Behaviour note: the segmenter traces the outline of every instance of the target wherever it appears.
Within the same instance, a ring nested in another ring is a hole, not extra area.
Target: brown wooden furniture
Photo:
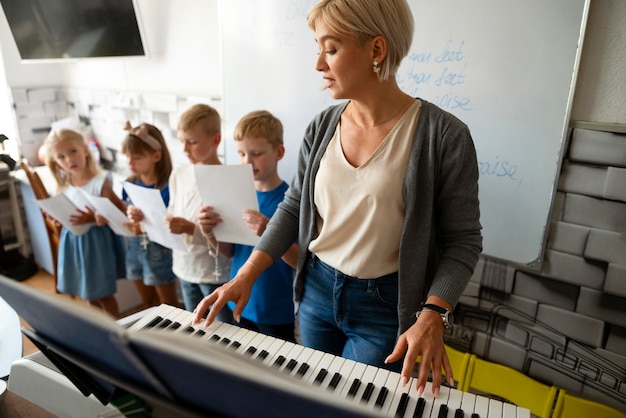
[[[51,218],[42,210],[42,213],[48,235],[52,257],[53,265],[53,273],[55,284],[55,290],[56,292],[58,249],[61,231],[61,225]],[[50,196],[37,172],[33,168],[25,159],[20,164],[27,176],[36,198],[37,200],[49,198]]]

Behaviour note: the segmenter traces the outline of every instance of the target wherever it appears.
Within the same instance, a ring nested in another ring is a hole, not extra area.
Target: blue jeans
[[[180,279],[182,297],[184,301],[185,309],[189,311],[193,311],[203,298],[211,293],[223,284],[194,283]],[[217,316],[216,319],[222,322],[231,323],[233,322],[233,317],[232,312],[226,304],[221,310]]]
[[[398,294],[397,273],[371,279],[360,279],[345,275],[312,255],[306,263],[305,285],[302,299],[299,306],[299,320],[301,336],[303,345],[360,362],[400,372],[402,365],[402,360],[386,366],[383,361],[392,352],[396,342],[398,327],[398,316],[397,312]]]

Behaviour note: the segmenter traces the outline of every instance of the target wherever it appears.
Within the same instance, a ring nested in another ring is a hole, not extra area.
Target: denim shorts
[[[303,345],[360,362],[396,371],[402,368],[402,360],[389,365],[384,363],[385,358],[392,352],[396,342],[398,329],[398,291],[397,272],[377,278],[364,279],[348,276],[318,259],[315,255],[311,255],[305,266],[306,270],[304,290],[302,299],[299,305],[299,326]]]
[[[138,236],[136,237],[126,237],[126,275],[128,280],[143,280],[144,284],[149,286],[162,285],[174,281],[176,277],[172,270],[172,250],[157,243],[150,241],[145,236]]]

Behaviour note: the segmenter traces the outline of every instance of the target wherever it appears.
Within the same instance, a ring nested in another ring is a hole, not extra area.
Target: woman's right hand
[[[142,211],[138,207],[134,206],[128,206],[127,211],[127,216],[131,221],[136,222],[140,222],[144,219],[144,215]]]
[[[210,294],[202,299],[193,311],[195,315],[193,322],[195,324],[202,322],[204,313],[210,308],[210,310],[203,324],[205,327],[211,325],[218,314],[228,301],[234,301],[236,306],[232,313],[234,318],[238,323],[241,318],[241,314],[249,299],[254,282],[258,276],[258,272],[249,264],[244,264],[239,270],[233,279],[218,288]]]

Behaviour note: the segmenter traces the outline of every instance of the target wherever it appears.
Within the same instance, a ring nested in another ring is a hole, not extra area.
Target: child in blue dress
[[[283,143],[283,129],[281,121],[267,111],[261,110],[248,113],[238,123],[234,131],[235,144],[241,164],[252,164],[259,211],[247,209],[241,220],[259,237],[263,232],[288,188],[288,184],[280,178],[277,168],[278,162],[283,158],[285,151]],[[249,300],[238,321],[240,326],[278,338],[295,342],[295,325],[293,284],[298,248],[295,242],[283,256],[263,272],[255,284]],[[232,257],[231,280],[246,262],[255,247],[239,244],[218,243],[212,233],[214,226],[221,222],[221,217],[211,206],[205,205],[199,210],[198,223],[209,244],[226,256]],[[236,304],[229,302],[229,308],[234,308]]]
[[[122,239],[111,230],[104,219],[86,207],[77,210],[70,220],[75,225],[97,222],[83,235],[76,235],[66,228],[62,229],[58,251],[57,290],[62,293],[78,296],[115,317],[119,315],[117,302],[114,296],[116,289],[116,279],[125,277],[124,255]],[[81,190],[92,195],[107,197],[121,210],[125,210],[124,204],[114,192],[111,184],[107,179],[107,174],[99,170],[84,138],[80,133],[69,129],[52,130],[45,141],[46,163],[58,183],[58,193],[65,193],[70,199],[81,194]]]
[[[128,227],[136,236],[126,238],[126,263],[127,279],[133,281],[141,297],[144,307],[156,306],[163,303],[178,307],[178,301],[176,293],[176,276],[172,270],[172,250],[148,239],[141,226],[143,215],[142,209],[133,204],[125,190],[121,198],[128,204],[127,213],[132,222]],[[145,123],[133,128],[128,122],[126,128],[129,133],[122,142],[120,151],[128,157],[128,165],[132,175],[126,181],[142,187],[159,189],[166,208],[169,203],[169,193],[168,180],[172,170],[172,163],[169,151],[161,131],[153,125]]]

